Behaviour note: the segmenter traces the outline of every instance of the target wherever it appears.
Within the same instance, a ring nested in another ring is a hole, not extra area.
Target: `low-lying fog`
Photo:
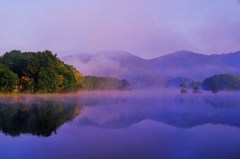
[[[76,94],[46,95],[28,95],[4,96],[0,98],[0,128],[2,135],[0,132],[0,147],[4,147],[0,152],[5,158],[14,158],[16,154],[21,157],[28,158],[65,158],[98,158],[131,159],[136,158],[141,159],[157,159],[161,158],[168,159],[194,158],[207,159],[217,158],[220,159],[239,159],[240,155],[240,92],[221,92],[214,94],[207,92],[196,94],[190,93],[182,94],[177,90],[141,90],[139,91],[92,91],[80,92]],[[44,121],[62,121],[48,123],[53,128],[48,131],[44,131]],[[10,119],[2,118],[7,112],[13,116]],[[11,154],[12,146],[18,147],[15,151],[15,155]],[[16,137],[16,128],[18,131],[18,137],[13,139],[12,135]],[[20,121],[31,121],[26,124],[20,123]],[[28,125],[35,125],[34,130]],[[47,120],[50,116],[54,116],[51,120]],[[52,126],[56,122],[56,127]],[[50,108],[54,106],[54,110]],[[19,119],[17,123],[15,119]],[[38,137],[45,136],[46,138]]]

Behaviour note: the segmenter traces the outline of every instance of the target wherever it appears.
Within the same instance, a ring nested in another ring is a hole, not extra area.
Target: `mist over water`
[[[71,158],[76,159],[80,158],[89,159],[96,158],[113,159],[131,159],[135,158],[142,159],[158,159],[162,158],[171,159],[189,159],[193,158],[208,159],[216,158],[219,159],[238,159],[240,155],[240,93],[236,92],[221,92],[217,94],[212,94],[208,92],[197,94],[190,93],[186,94],[180,94],[179,90],[138,90],[133,91],[88,91],[75,94],[47,95],[32,95],[2,96],[0,99],[0,148],[1,158],[7,159],[18,158],[58,158],[62,159],[67,158]],[[47,129],[51,124],[53,129]],[[19,132],[16,137],[16,132]]]

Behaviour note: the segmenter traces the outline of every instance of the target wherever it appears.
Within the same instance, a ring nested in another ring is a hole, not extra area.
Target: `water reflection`
[[[6,135],[0,134],[0,147],[1,159],[16,159],[14,158],[35,159],[64,159],[68,158],[75,159],[93,159],[97,158],[104,159],[191,159],[239,159],[240,155],[240,93],[210,95],[206,94],[192,95],[170,94],[158,92],[134,92],[86,92],[83,94],[48,96],[18,97],[8,97],[0,98],[0,128]],[[47,138],[37,137],[33,135],[48,136]],[[52,135],[57,129],[57,135]],[[24,134],[17,137],[11,137],[20,134]],[[66,122],[72,120],[72,122]]]
[[[178,94],[168,95],[162,95],[155,92],[151,93],[121,96],[109,96],[107,97],[103,96],[89,99],[85,97],[82,101],[86,107],[84,112],[77,121],[79,126],[94,126],[102,128],[125,128],[145,120],[151,120],[163,123],[184,129],[207,124],[217,124],[234,126],[240,128],[240,94],[235,93],[233,94],[203,95],[205,94],[183,96]]]
[[[155,92],[147,93],[143,92],[120,93],[112,93],[110,96],[109,93],[94,93],[90,94],[57,95],[47,96],[12,96],[0,97],[0,130],[4,133],[13,136],[17,136],[21,134],[30,134],[40,136],[51,136],[52,133],[56,133],[57,129],[66,122],[72,120],[81,113],[78,119],[73,122],[80,127],[91,126],[101,128],[109,128],[114,129],[125,128],[146,120],[151,120],[184,129],[207,124],[217,124],[234,126],[240,128],[240,94],[201,95],[195,95],[183,96],[180,94],[167,94],[163,95]],[[81,112],[83,105],[85,111]]]
[[[47,137],[52,135],[52,133],[56,133],[56,130],[63,124],[68,121],[73,120],[76,116],[80,114],[82,107],[77,105],[77,103],[73,102],[61,102],[54,100],[34,100],[30,102],[30,98],[26,98],[22,97],[13,98],[9,97],[10,98],[5,98],[0,100],[0,130],[5,134],[12,136],[18,136],[21,134],[30,134],[38,136],[42,136]]]

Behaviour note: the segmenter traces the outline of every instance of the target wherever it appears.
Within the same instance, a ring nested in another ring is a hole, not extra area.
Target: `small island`
[[[72,66],[66,64],[50,51],[36,52],[23,52],[15,50],[10,52],[5,53],[4,55],[0,57],[0,92],[7,93],[13,92],[38,93],[44,93],[67,92],[72,92],[77,90],[80,86],[83,81],[83,77],[79,71],[78,71]]]

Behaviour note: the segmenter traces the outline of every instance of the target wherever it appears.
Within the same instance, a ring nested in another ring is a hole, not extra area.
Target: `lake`
[[[180,94],[178,90],[143,90],[141,91],[111,91],[81,92],[76,94],[46,95],[5,95],[0,97],[0,149],[1,159],[99,159],[240,159],[240,93],[227,92],[215,94],[208,92],[204,92],[200,94]]]

